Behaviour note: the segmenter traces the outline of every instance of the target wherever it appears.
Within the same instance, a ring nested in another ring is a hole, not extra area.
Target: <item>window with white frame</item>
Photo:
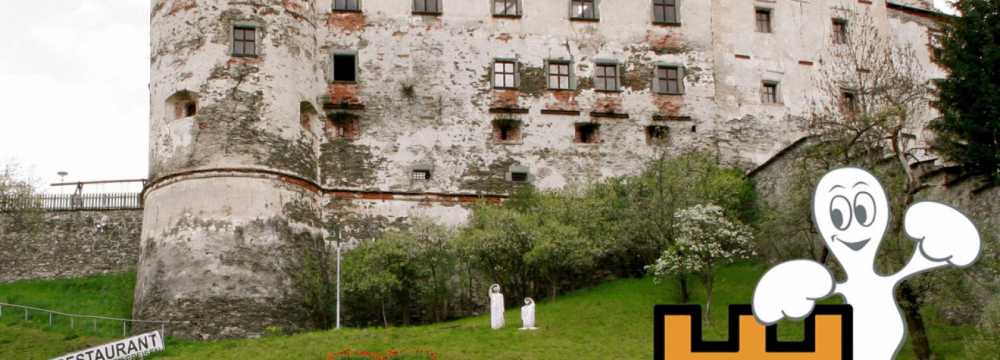
[[[521,15],[520,4],[520,0],[492,0],[493,4],[493,15],[497,16],[516,17]]]
[[[595,89],[601,91],[619,91],[619,68],[618,64],[612,63],[597,63],[595,66],[594,78],[593,80]]]
[[[494,88],[507,89],[512,89],[517,88],[517,63],[512,60],[496,60],[494,63],[493,73],[494,83]]]
[[[678,19],[677,4],[677,0],[653,0],[653,4],[654,22],[661,24],[675,24],[679,23]]]
[[[598,20],[597,0],[571,0],[571,19],[592,20]]]

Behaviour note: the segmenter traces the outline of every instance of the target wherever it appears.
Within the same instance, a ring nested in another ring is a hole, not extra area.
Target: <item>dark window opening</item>
[[[596,0],[571,0],[571,19],[583,19],[594,20],[598,19],[596,4]]]
[[[599,143],[599,125],[590,123],[585,123],[581,124],[576,124],[575,128],[576,130],[575,142],[583,144],[595,144]]]
[[[413,12],[417,14],[441,14],[441,7],[440,0],[414,0],[414,5]]]
[[[758,9],[755,11],[756,21],[756,31],[763,33],[772,33],[772,14],[770,10],[766,9]]]
[[[506,16],[513,17],[520,16],[520,8],[519,4],[520,0],[493,0],[494,7],[493,10],[493,15],[498,16]]]
[[[516,64],[512,61],[496,61],[494,64],[494,88],[503,88],[512,89],[517,87],[516,80]]]
[[[511,181],[514,182],[527,182],[528,178],[528,172],[514,171],[510,174],[511,176]]]
[[[683,94],[683,87],[680,67],[674,66],[666,66],[664,67],[658,67],[656,71],[657,90],[661,93],[670,94]]]
[[[521,141],[521,126],[519,121],[513,120],[496,120],[492,123],[494,127],[493,132],[493,137],[495,142],[502,143],[513,143]]]
[[[776,104],[780,103],[779,99],[778,88],[778,84],[774,82],[765,82],[762,84],[761,95],[761,100],[763,104]]]
[[[330,126],[328,130],[328,136],[333,139],[341,139],[350,141],[355,140],[360,136],[360,122],[356,116],[343,114],[336,114],[331,117]]]
[[[356,55],[350,54],[335,54],[333,57],[333,81],[352,82],[356,82],[357,80]]]
[[[678,23],[676,0],[653,0],[654,21],[655,23],[670,24],[674,24]]]
[[[857,109],[857,97],[855,93],[850,91],[843,91],[841,95],[841,111],[847,114],[853,114]]]
[[[665,126],[646,126],[646,135],[647,143],[654,145],[663,144],[667,141],[669,133],[669,128]]]
[[[257,56],[256,41],[256,30],[254,27],[238,26],[233,29],[233,56]]]
[[[431,172],[430,170],[422,169],[416,169],[411,172],[411,180],[418,181],[426,181],[431,179]]]
[[[360,11],[359,0],[334,0],[333,5],[333,11],[349,11],[356,12]]]
[[[618,66],[615,64],[597,64],[595,68],[594,83],[595,89],[601,91],[619,91],[618,78]]]
[[[186,117],[195,116],[197,112],[197,106],[195,102],[191,101],[184,105],[184,117]]]
[[[833,44],[846,44],[848,36],[847,35],[847,21],[840,19],[833,19],[832,26]]]
[[[550,62],[548,65],[548,88],[555,90],[567,90],[571,88],[570,81],[570,62]]]

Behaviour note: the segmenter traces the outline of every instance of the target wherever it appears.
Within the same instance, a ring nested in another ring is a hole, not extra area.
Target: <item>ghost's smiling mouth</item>
[[[835,235],[832,237],[834,241],[839,241],[850,249],[854,251],[858,251],[865,247],[867,243],[872,239],[870,238],[854,242],[850,242],[844,241]]]

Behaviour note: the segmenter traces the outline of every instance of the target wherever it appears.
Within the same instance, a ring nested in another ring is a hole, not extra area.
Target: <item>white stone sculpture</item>
[[[493,284],[489,291],[490,303],[491,325],[492,329],[501,329],[504,325],[504,301],[499,284]]]
[[[533,300],[529,297],[524,299],[525,305],[521,307],[521,314],[522,326],[521,330],[536,330],[535,323],[535,304]]]
[[[915,251],[908,264],[896,274],[883,276],[875,272],[875,256],[890,218],[888,201],[883,188],[874,176],[859,168],[843,168],[829,172],[820,181],[813,196],[813,212],[814,222],[824,241],[846,273],[846,281],[837,285],[832,275],[823,265],[809,260],[793,260],[778,265],[768,271],[758,283],[753,296],[753,312],[759,322],[770,325],[784,318],[799,319],[807,317],[812,311],[816,300],[840,293],[853,308],[853,359],[889,360],[899,351],[905,337],[905,324],[894,298],[894,289],[902,280],[921,272],[949,265],[963,267],[975,262],[980,250],[980,236],[971,221],[955,209],[939,203],[922,202],[912,205],[905,213],[903,226],[908,236],[915,241]]]

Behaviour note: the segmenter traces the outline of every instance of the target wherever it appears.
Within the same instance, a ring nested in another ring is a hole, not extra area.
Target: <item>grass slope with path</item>
[[[652,352],[652,311],[655,304],[677,303],[676,281],[655,284],[650,278],[612,281],[593,288],[578,291],[536,305],[538,331],[520,331],[519,309],[507,309],[506,328],[496,331],[490,329],[488,314],[438,324],[404,327],[330,330],[291,335],[269,336],[257,339],[202,342],[167,340],[167,351],[151,357],[158,359],[324,359],[326,355],[347,349],[380,352],[391,350],[430,350],[445,359],[648,359]],[[0,301],[43,307],[68,312],[128,317],[131,305],[133,274],[81,279],[0,284]],[[97,333],[60,326],[49,328],[44,321],[24,322],[5,315],[0,320],[0,359],[42,359],[117,339],[113,327]],[[726,335],[727,303],[750,303],[754,286],[765,269],[759,265],[744,264],[723,268],[717,276],[716,295],[710,322],[705,329],[707,340],[722,340]],[[971,327],[941,325],[929,311],[931,345],[938,354],[949,359],[960,359],[962,337],[972,332]],[[801,338],[801,324],[793,323],[781,327],[781,339]],[[694,281],[692,302],[703,302],[704,290]],[[900,359],[912,359],[908,346],[901,353]],[[508,304],[521,303],[508,298]]]

